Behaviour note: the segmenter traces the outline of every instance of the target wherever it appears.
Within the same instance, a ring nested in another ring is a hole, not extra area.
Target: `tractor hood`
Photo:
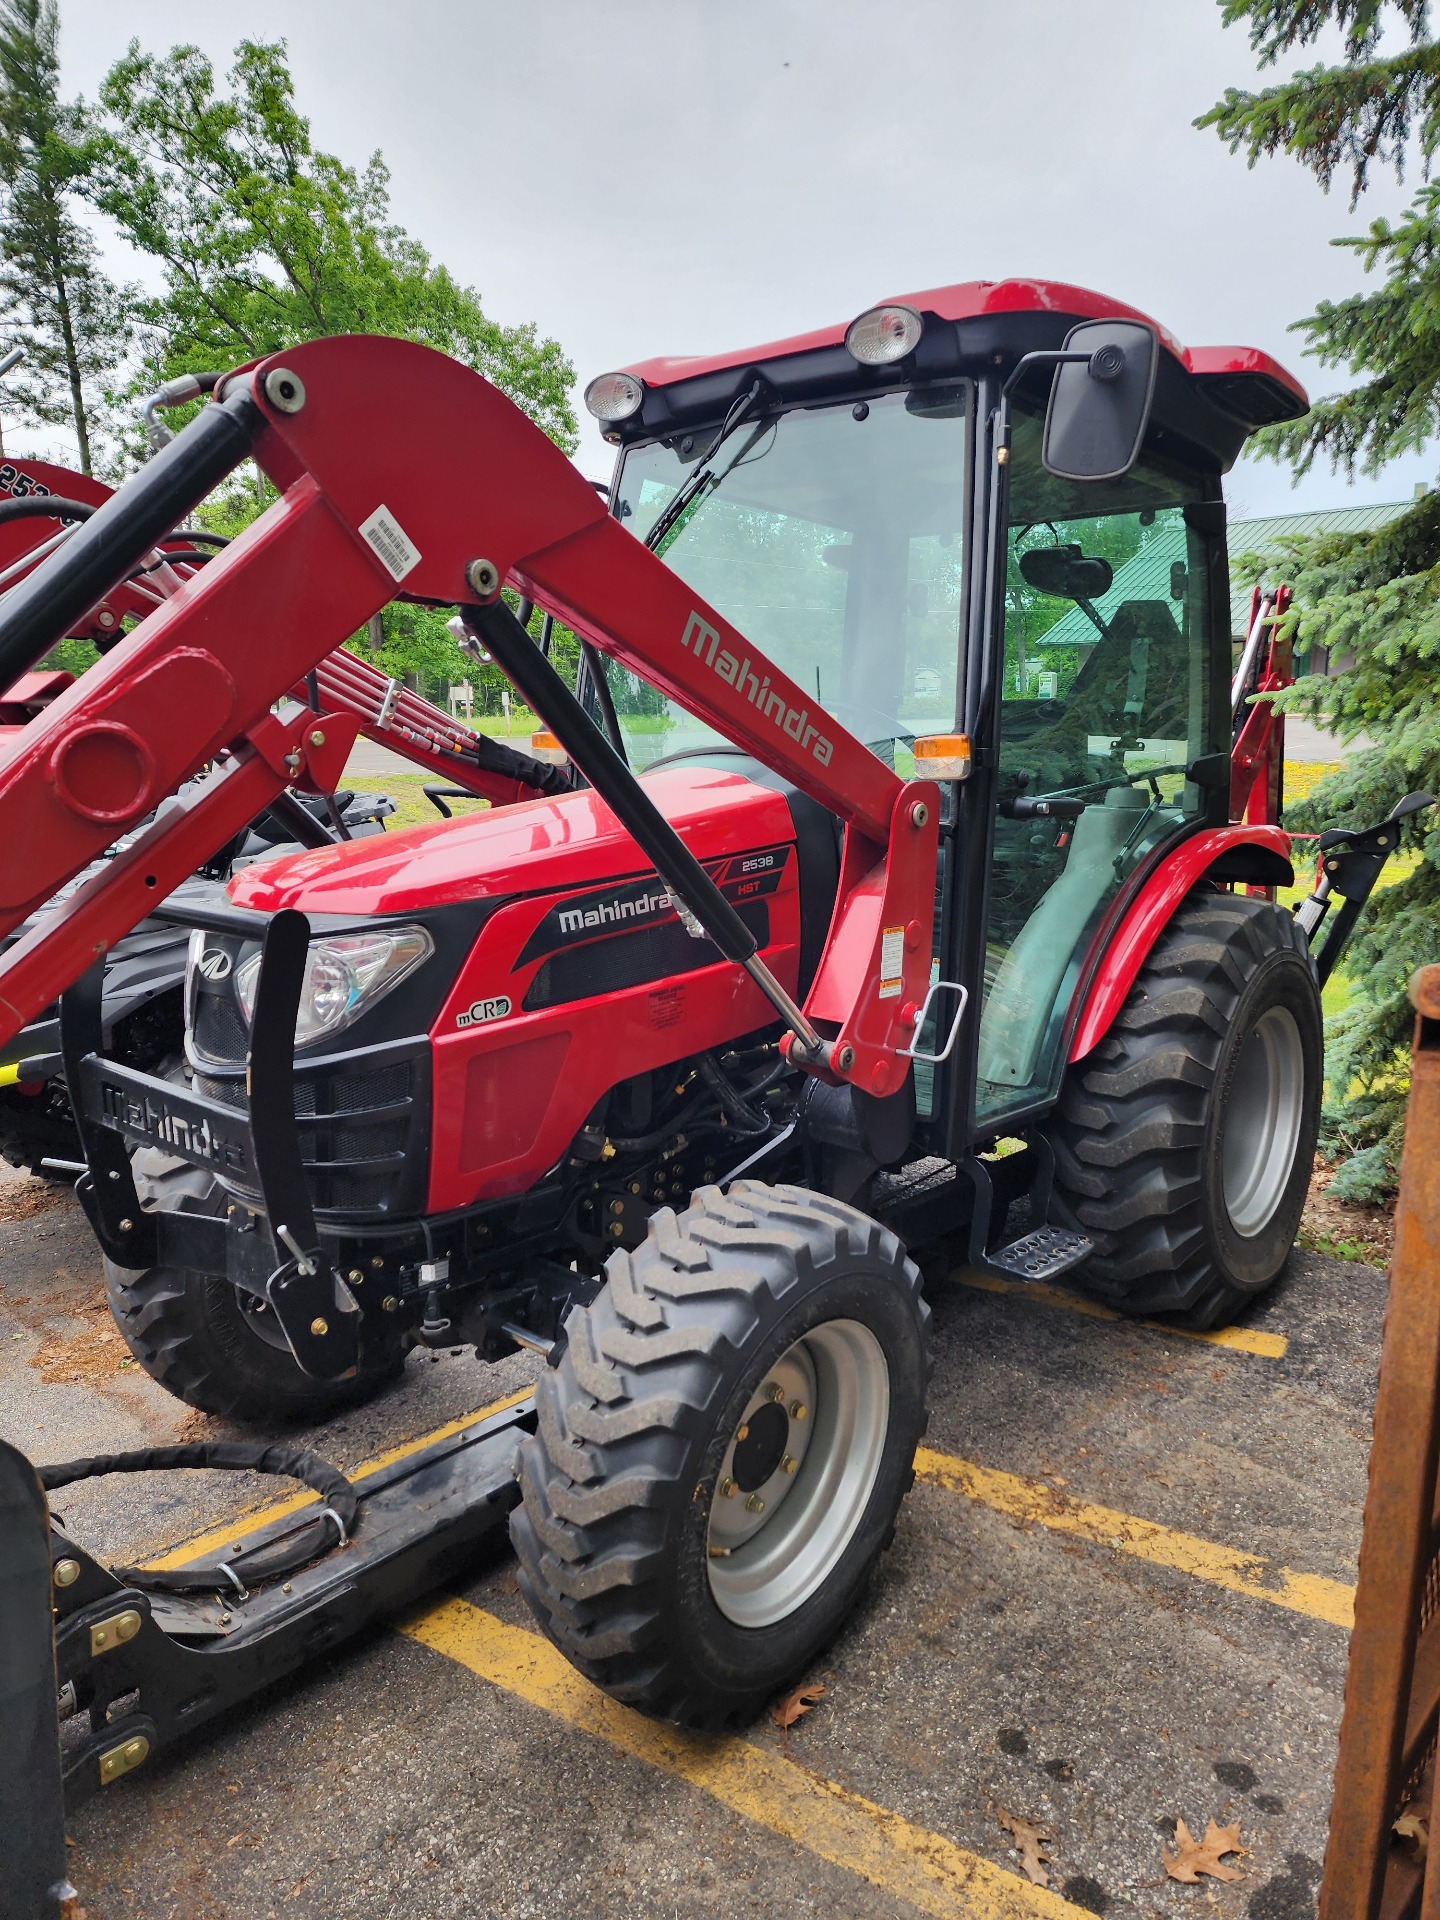
[[[260,863],[244,870],[230,885],[234,905],[263,913],[295,908],[315,917],[393,916],[453,905],[579,887],[648,871],[650,865],[619,821],[591,789],[552,799],[541,799]],[[794,826],[784,797],[733,772],[689,764],[661,771],[645,780],[647,792],[697,857],[705,861],[764,843],[793,840]]]

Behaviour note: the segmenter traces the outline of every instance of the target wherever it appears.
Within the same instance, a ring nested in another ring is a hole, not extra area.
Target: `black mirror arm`
[[[1004,465],[1008,463],[1011,438],[1010,395],[1017,384],[1031,368],[1041,365],[1056,367],[1062,364],[1089,362],[1093,356],[1088,352],[1057,349],[1032,351],[1021,356],[1002,386],[999,403],[995,416],[995,444],[997,464]]]
[[[1034,350],[1021,356],[1002,387],[1001,394],[1002,403],[1008,401],[1010,394],[1022,378],[1032,367],[1040,365],[1055,366],[1074,363],[1087,363],[1094,357],[1089,351]]]

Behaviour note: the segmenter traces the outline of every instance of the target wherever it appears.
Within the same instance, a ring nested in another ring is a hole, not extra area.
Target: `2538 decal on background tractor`
[[[14,926],[222,748],[222,770],[137,835],[0,958],[4,1021],[32,1020],[64,981],[60,1043],[89,1167],[78,1188],[107,1257],[117,1322],[149,1373],[196,1406],[249,1419],[318,1413],[387,1379],[412,1343],[546,1355],[510,1518],[525,1594],[555,1643],[603,1688],[651,1712],[705,1727],[751,1713],[836,1630],[891,1534],[926,1417],[926,1310],[910,1248],[945,1239],[971,1261],[1037,1280],[1068,1272],[1121,1309],[1207,1327],[1239,1311],[1284,1265],[1309,1181],[1322,1079],[1320,986],[1419,794],[1373,831],[1325,835],[1318,889],[1294,914],[1273,898],[1294,876],[1280,816],[1283,723],[1261,698],[1290,678],[1281,609],[1262,601],[1233,674],[1221,477],[1253,428],[1303,412],[1302,390],[1260,352],[1184,348],[1131,309],[1071,287],[1005,281],[931,290],[806,337],[705,360],[663,360],[592,381],[586,399],[620,453],[610,510],[540,433],[478,376],[418,346],[369,338],[320,341],[223,377],[193,423],[0,604],[0,676],[20,673],[228,471],[252,456],[280,492],[275,505],[0,750],[0,809],[10,849],[1,926]],[[95,959],[289,780],[332,784],[355,729],[342,711],[270,706],[396,594],[456,609],[466,643],[496,660],[568,756],[564,768],[490,749],[511,805],[254,866],[183,909],[191,934],[184,1069],[167,1079],[106,1056]],[[535,603],[584,637],[574,692],[525,629]]]

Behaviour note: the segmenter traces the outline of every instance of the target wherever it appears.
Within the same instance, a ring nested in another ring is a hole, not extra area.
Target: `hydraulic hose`
[[[324,1504],[312,1515],[302,1509],[296,1521],[304,1530],[297,1535],[236,1555],[215,1566],[161,1570],[127,1567],[113,1569],[116,1578],[133,1587],[161,1591],[245,1591],[244,1582],[256,1584],[292,1573],[346,1540],[355,1523],[359,1499],[351,1482],[336,1468],[308,1450],[281,1445],[238,1442],[207,1442],[150,1448],[86,1458],[36,1469],[41,1486],[48,1492],[82,1480],[111,1474],[181,1469],[254,1471],[296,1478],[317,1493]]]
[[[224,478],[248,456],[264,420],[247,387],[240,389],[222,403],[208,405],[174,440],[81,525],[64,545],[53,552],[0,603],[0,684],[9,685],[26,672],[112,589]]]

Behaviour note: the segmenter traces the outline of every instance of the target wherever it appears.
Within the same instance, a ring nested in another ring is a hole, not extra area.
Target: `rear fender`
[[[1089,985],[1067,1057],[1073,1062],[1090,1053],[1108,1031],[1161,932],[1189,891],[1205,879],[1270,886],[1293,883],[1290,836],[1276,826],[1232,825],[1199,831],[1172,851],[1149,873],[1108,939]]]

